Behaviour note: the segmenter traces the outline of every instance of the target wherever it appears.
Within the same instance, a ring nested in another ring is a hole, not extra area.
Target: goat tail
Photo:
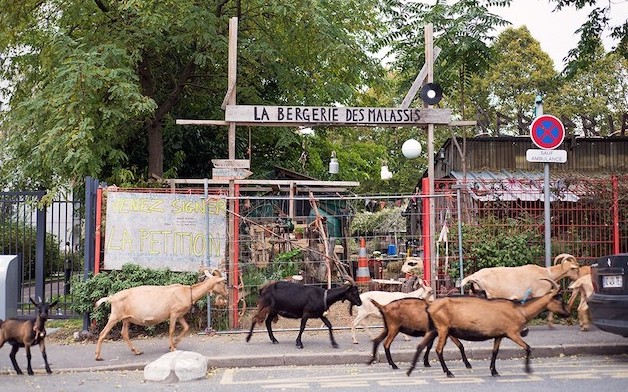
[[[464,287],[467,283],[471,283],[471,290],[474,294],[483,293],[485,293],[482,295],[486,296],[486,291],[485,289],[479,281],[471,276],[470,276],[466,278],[461,282],[461,287]]]
[[[384,305],[381,304],[376,301],[375,299],[371,298],[370,300],[373,304],[375,306],[381,311],[384,306]]]
[[[98,300],[95,304],[95,308],[97,308],[104,303],[109,301],[111,297],[107,296],[109,297],[104,297]]]

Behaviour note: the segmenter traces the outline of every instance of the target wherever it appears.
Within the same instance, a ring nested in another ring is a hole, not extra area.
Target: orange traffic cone
[[[361,284],[368,284],[371,279],[368,265],[368,261],[366,253],[366,243],[365,238],[361,237],[360,240],[360,246],[358,256],[358,267],[356,273],[356,283]]]

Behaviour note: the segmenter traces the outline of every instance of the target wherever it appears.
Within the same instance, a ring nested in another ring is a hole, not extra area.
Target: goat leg
[[[251,324],[251,326],[248,335],[246,337],[246,342],[249,342],[252,336],[253,332],[253,330],[256,324],[255,320],[253,320]]]
[[[9,355],[14,368],[18,375],[22,375],[23,373],[19,367],[18,365],[15,357],[18,350],[19,350],[19,346],[16,344],[17,345],[12,345],[12,349],[11,350],[10,355]]]
[[[449,370],[444,360],[443,351],[444,346],[446,342],[447,336],[447,334],[443,334],[443,338],[440,338],[435,351],[436,351],[437,355],[443,371],[447,376],[448,378],[452,378],[454,377],[453,373]]]
[[[265,323],[268,334],[270,339],[273,344],[277,344],[279,343],[277,339],[275,337],[272,330],[272,322],[275,316],[273,314],[269,314],[266,318]]]
[[[134,355],[141,355],[143,352],[137,349],[132,343],[129,337],[129,330],[130,322],[126,320],[124,320],[122,325],[121,334],[124,340],[130,348]]]
[[[386,337],[387,333],[386,327],[380,334],[372,340],[373,342],[372,356],[371,357],[367,364],[368,365],[375,363],[377,360],[377,351],[378,347],[382,340]]]
[[[417,347],[417,349],[414,356],[410,367],[406,373],[407,376],[410,376],[415,367],[419,357],[422,351],[427,345],[431,344],[437,335],[435,331],[428,331]]]
[[[177,319],[179,323],[182,327],[182,331],[177,337],[174,342],[175,346],[175,350],[177,348],[176,347],[182,340],[187,334],[189,330],[189,325],[185,319],[183,315]]]
[[[491,357],[491,361],[490,365],[491,375],[494,376],[499,376],[498,371],[497,373],[496,368],[495,361],[496,363],[496,358],[498,354],[501,341],[502,337],[496,337],[494,340],[494,344]]]
[[[432,340],[430,341],[429,341],[426,347],[426,351],[424,357],[424,367],[431,367],[430,363],[429,362],[429,353],[432,348],[433,344],[433,340]]]
[[[525,364],[525,372],[527,373],[531,373],[532,371],[530,365],[530,359],[531,349],[529,345],[517,334],[508,334],[507,337],[524,349],[526,353]]]
[[[305,328],[308,318],[304,316],[305,317],[302,317],[300,325],[300,329],[296,339],[296,347],[300,349],[304,348],[303,347],[302,340],[302,334]]]
[[[48,362],[45,344],[43,340],[41,340],[39,345],[42,356],[44,360],[46,372],[49,374],[53,373],[52,372]]]
[[[390,347],[392,343],[398,334],[399,332],[399,325],[394,325],[394,324],[384,329],[383,333],[387,333],[386,338],[383,345],[384,347],[386,357],[389,364],[393,369],[398,369],[397,365],[393,361],[391,356]]]
[[[330,339],[331,341],[332,347],[337,348],[338,348],[338,345],[333,335],[333,330],[331,322],[328,319],[328,318],[323,315],[323,316],[320,317],[323,322],[327,327],[329,332]]]
[[[467,358],[464,347],[458,338],[451,336],[449,336],[450,340],[457,346],[461,354],[462,358],[463,361],[467,369],[471,369],[472,367]]]
[[[27,371],[29,375],[34,375],[34,373],[32,369],[31,362],[32,357],[30,348],[30,344],[26,344],[25,347],[26,354],[27,360]]]
[[[104,340],[110,331],[120,320],[111,315],[107,323],[100,333],[96,346],[95,355],[95,361],[102,361],[103,359],[100,354],[102,345]]]

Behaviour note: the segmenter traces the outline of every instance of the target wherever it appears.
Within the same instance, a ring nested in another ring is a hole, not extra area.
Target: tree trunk
[[[148,125],[147,133],[148,139],[148,180],[152,179],[161,178],[163,174],[163,162],[164,158],[163,149],[163,138],[161,121],[155,120]]]
[[[164,154],[163,149],[163,120],[178,101],[182,93],[186,83],[190,78],[195,68],[193,61],[191,59],[184,67],[177,78],[177,82],[170,91],[163,102],[157,102],[158,106],[151,121],[146,124],[146,130],[148,141],[148,179],[154,179],[163,177]],[[144,94],[156,100],[156,87],[153,79],[148,56],[144,56],[138,65],[138,74],[140,78],[140,82]]]

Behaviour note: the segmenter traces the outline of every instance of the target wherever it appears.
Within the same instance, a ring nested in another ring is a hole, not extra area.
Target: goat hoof
[[[332,343],[332,347],[334,348],[338,348],[340,346],[336,343]]]
[[[496,377],[500,376],[498,372],[494,371],[490,374],[494,377]]]
[[[453,378],[456,377],[452,374],[454,373],[448,372],[447,375],[448,378]]]
[[[397,370],[400,368],[396,365],[393,365],[391,366],[393,370]]]
[[[101,357],[96,357],[95,360],[98,361],[103,361],[103,358]]]

